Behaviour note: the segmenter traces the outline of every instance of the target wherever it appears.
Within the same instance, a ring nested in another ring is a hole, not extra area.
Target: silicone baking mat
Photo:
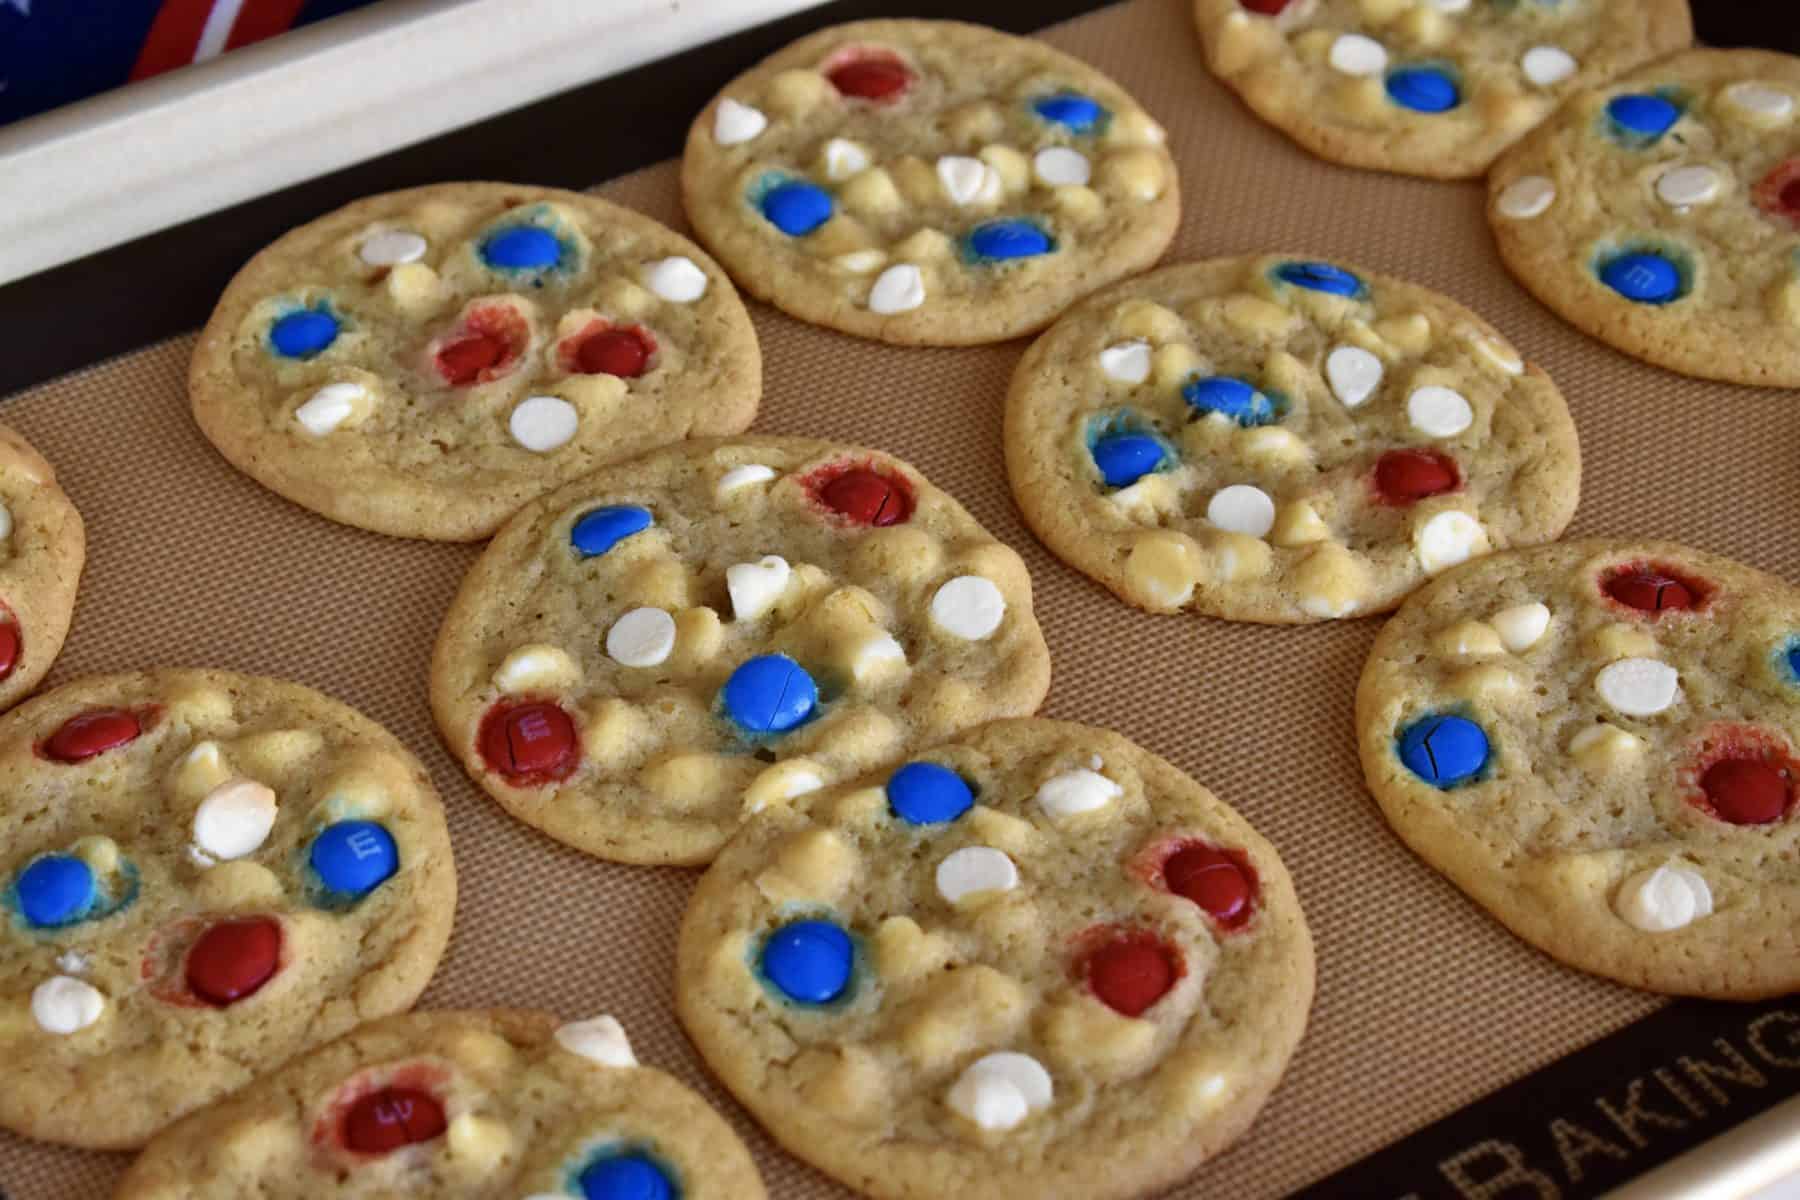
[[[1361,782],[1352,737],[1352,693],[1377,620],[1286,630],[1136,613],[1048,554],[1023,527],[1007,491],[1000,444],[1002,395],[1024,342],[969,349],[890,348],[807,327],[752,303],[765,358],[765,401],[755,429],[870,443],[909,459],[1027,557],[1056,674],[1045,714],[1112,727],[1173,760],[1245,814],[1278,847],[1294,876],[1318,946],[1319,984],[1309,1032],[1282,1086],[1246,1138],[1169,1195],[1261,1197],[1301,1188],[1657,1009],[1663,1001],[1567,970],[1518,942],[1415,858],[1389,833]],[[335,525],[282,501],[226,467],[190,421],[183,382],[193,337],[183,336],[14,395],[0,412],[50,457],[87,520],[91,551],[74,630],[50,684],[89,672],[196,663],[295,678],[343,699],[391,728],[427,762],[448,806],[462,888],[455,937],[423,1006],[532,1005],[574,1018],[608,1010],[623,1018],[643,1059],[692,1083],[735,1122],[754,1150],[774,1198],[812,1200],[849,1194],[765,1139],[703,1069],[671,1014],[673,942],[692,872],[621,867],[580,856],[510,819],[471,785],[443,749],[428,716],[424,678],[438,620],[477,549],[395,540]],[[1561,384],[1578,422],[1587,470],[1574,534],[1672,537],[1800,579],[1800,431],[1791,396],[1689,380],[1629,360],[1563,326],[1504,275],[1483,222],[1483,189],[1350,171],[1313,160],[1249,116],[1204,70],[1184,0],[1137,0],[1056,27],[1042,36],[1123,81],[1167,127],[1183,177],[1185,219],[1168,261],[1281,249],[1344,260],[1437,288],[1482,312]],[[105,1196],[127,1159],[37,1146],[0,1134],[0,1186],[16,1200]],[[1716,1073],[1684,1090],[1698,1098],[1791,1090],[1800,1058],[1761,1029],[1712,1054],[1738,1081]],[[1565,1124],[1607,1143],[1542,1166],[1571,1195],[1645,1144],[1580,1096]],[[682,228],[672,163],[606,184],[600,192]],[[1505,1180],[1503,1149],[1466,1177]]]

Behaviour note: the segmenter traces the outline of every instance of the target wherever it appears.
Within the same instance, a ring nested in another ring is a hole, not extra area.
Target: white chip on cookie
[[[773,469],[765,465],[752,463],[736,466],[727,471],[720,479],[715,491],[716,496],[722,501],[733,493],[743,488],[772,481],[777,477]]]
[[[730,98],[723,98],[715,111],[713,130],[714,138],[720,145],[729,146],[743,143],[758,137],[768,126],[767,117],[758,109]]]
[[[1496,613],[1489,619],[1489,623],[1498,633],[1506,649],[1516,655],[1537,644],[1547,630],[1551,619],[1550,609],[1539,601],[1507,608]]]
[[[1055,819],[1093,811],[1104,807],[1122,794],[1122,787],[1096,770],[1083,768],[1065,772],[1051,778],[1041,785],[1036,794],[1036,801],[1046,814]]]
[[[367,403],[368,391],[364,385],[352,382],[340,382],[322,386],[295,410],[295,419],[311,436],[322,437],[332,432],[355,414],[361,405]]]
[[[622,666],[637,668],[655,667],[666,661],[675,647],[677,634],[676,625],[672,615],[660,608],[646,606],[634,609],[622,615],[610,628],[606,636],[606,649],[609,656]]]
[[[923,276],[918,266],[910,263],[902,263],[888,268],[879,275],[869,293],[868,304],[871,311],[884,315],[905,312],[917,308],[925,302],[925,290]]]
[[[194,814],[192,834],[195,847],[216,860],[232,860],[253,853],[267,840],[279,812],[275,792],[265,784],[251,779],[237,778],[220,785],[208,793]]]
[[[1034,1057],[1016,1052],[1001,1052],[987,1055],[967,1067],[950,1089],[945,1100],[954,1111],[985,1130],[1007,1131],[1024,1122],[1031,1114],[1048,1108],[1053,1100],[1054,1088],[1051,1076]]]
[[[522,447],[533,452],[546,453],[565,446],[575,435],[579,427],[579,413],[573,405],[560,397],[542,395],[528,397],[515,406],[509,419],[509,429],[514,440]]]
[[[648,266],[647,283],[651,291],[663,299],[675,303],[693,303],[705,296],[709,283],[708,276],[693,260],[685,256],[673,256],[655,261]]]
[[[1013,860],[1001,850],[984,846],[971,846],[954,851],[940,862],[934,875],[938,893],[953,905],[972,895],[995,891],[1007,891],[1019,886],[1019,872]]]
[[[930,605],[931,618],[938,627],[958,638],[973,641],[985,640],[997,631],[1006,615],[1005,597],[993,582],[981,576],[965,575],[951,580],[941,586],[933,596]]]
[[[1326,375],[1333,393],[1346,407],[1354,409],[1364,404],[1374,393],[1383,378],[1384,368],[1380,359],[1370,351],[1358,346],[1340,345],[1332,350],[1326,360]]]
[[[1671,707],[1679,697],[1679,673],[1674,667],[1652,658],[1634,657],[1611,663],[1600,671],[1595,680],[1595,689],[1603,700],[1615,710],[1626,715],[1641,717],[1655,715]]]
[[[1152,364],[1152,349],[1148,342],[1139,340],[1114,344],[1102,350],[1099,356],[1100,367],[1108,378],[1122,382],[1135,384],[1144,382],[1150,375]]]
[[[755,620],[772,608],[786,591],[793,573],[789,563],[780,556],[768,555],[753,563],[739,563],[727,568],[726,577],[734,618],[741,621]]]
[[[30,1008],[33,1018],[40,1029],[47,1033],[65,1035],[76,1033],[96,1023],[106,1009],[106,997],[97,989],[84,981],[64,975],[58,975],[38,984],[31,994]]]
[[[1628,878],[1620,887],[1615,903],[1620,918],[1636,929],[1650,933],[1666,933],[1682,928],[1712,913],[1714,905],[1711,890],[1704,876],[1691,868],[1677,862],[1640,871]]]
[[[601,1015],[593,1018],[564,1024],[556,1029],[554,1036],[557,1044],[569,1052],[604,1066],[619,1068],[631,1068],[639,1065],[622,1024],[612,1015]]]

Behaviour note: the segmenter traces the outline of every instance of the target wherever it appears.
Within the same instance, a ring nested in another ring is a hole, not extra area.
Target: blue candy
[[[754,734],[785,733],[810,719],[818,702],[817,686],[808,673],[794,660],[780,653],[751,658],[733,672],[722,690],[723,705],[727,713],[740,727]]]
[[[314,839],[309,855],[310,865],[328,889],[347,896],[362,897],[394,875],[398,867],[397,847],[391,834],[380,824],[365,820],[348,820],[331,824]]]
[[[579,1184],[584,1200],[673,1200],[677,1193],[668,1173],[654,1160],[642,1152],[631,1151],[599,1159],[580,1173]]]
[[[1658,139],[1680,119],[1681,111],[1677,105],[1662,97],[1649,94],[1625,94],[1613,98],[1606,106],[1607,115],[1622,129],[1649,143]]]
[[[908,824],[919,825],[941,824],[957,819],[973,806],[974,796],[969,784],[953,770],[935,763],[913,762],[905,765],[893,774],[886,785],[886,795],[893,812]]]
[[[1189,405],[1200,412],[1223,414],[1244,428],[1273,423],[1279,415],[1273,400],[1244,380],[1222,376],[1201,377],[1195,376],[1182,385],[1181,393]]]
[[[831,1003],[843,994],[850,981],[855,957],[854,945],[846,932],[834,923],[824,920],[803,920],[787,924],[773,933],[765,942],[761,955],[761,972],[784,996],[797,1003],[819,1005]]]
[[[1796,638],[1794,641],[1790,642],[1783,654],[1782,658],[1794,680],[1800,681],[1800,638]]]
[[[1316,262],[1285,262],[1274,271],[1275,277],[1282,282],[1309,290],[1340,296],[1357,297],[1363,293],[1364,285],[1356,275],[1328,263]]]
[[[974,228],[967,236],[967,250],[972,257],[989,260],[1007,260],[1038,256],[1054,251],[1057,245],[1047,232],[1033,222],[1022,219],[1004,219],[987,222]]]
[[[1644,304],[1661,305],[1678,298],[1683,291],[1680,272],[1676,265],[1663,255],[1650,251],[1640,251],[1620,255],[1604,263],[1599,272],[1602,282],[1625,298]]]
[[[484,262],[490,267],[505,270],[539,270],[557,265],[563,254],[562,245],[553,233],[538,226],[522,225],[498,231],[487,236],[480,244],[479,251]]]
[[[1403,763],[1420,778],[1440,788],[1447,789],[1476,777],[1487,765],[1490,755],[1489,740],[1479,724],[1462,717],[1447,715],[1435,715],[1420,720],[1402,730],[1397,751]]]
[[[72,855],[54,854],[38,858],[20,874],[16,886],[19,908],[28,923],[39,928],[51,928],[75,923],[88,914],[96,898],[97,885],[93,871],[85,861]]]
[[[833,214],[833,202],[829,193],[813,184],[800,180],[791,180],[779,184],[763,194],[760,203],[762,214],[782,232],[791,237],[800,237],[809,234],[827,222]]]
[[[1156,438],[1146,434],[1123,432],[1103,436],[1093,443],[1090,453],[1106,484],[1115,488],[1127,487],[1160,468],[1166,456],[1165,448]]]
[[[1105,116],[1105,110],[1093,99],[1078,93],[1068,92],[1036,100],[1031,107],[1044,120],[1064,127],[1077,134],[1092,132]]]
[[[1388,75],[1386,85],[1388,96],[1398,105],[1417,112],[1432,114],[1444,112],[1456,107],[1461,101],[1458,85],[1449,73],[1439,68],[1431,67],[1409,67],[1396,70]]]
[[[596,508],[582,515],[571,528],[570,544],[584,559],[604,555],[624,539],[649,529],[655,520],[649,510],[640,506],[617,505]]]
[[[323,308],[289,312],[277,319],[270,329],[269,340],[276,352],[287,358],[309,359],[327,348],[336,340],[340,327],[336,318]]]

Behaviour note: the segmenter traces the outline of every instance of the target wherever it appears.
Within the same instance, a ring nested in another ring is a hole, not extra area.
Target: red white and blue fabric
[[[103,91],[207,59],[283,32],[364,5],[375,0],[0,0],[0,125]]]

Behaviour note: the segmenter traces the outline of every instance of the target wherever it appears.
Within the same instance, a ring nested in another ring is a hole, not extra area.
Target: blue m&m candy
[[[308,359],[323,351],[336,340],[340,327],[338,321],[330,312],[322,308],[289,312],[276,320],[270,329],[269,340],[276,352],[287,358]]]
[[[1437,787],[1447,789],[1476,777],[1487,765],[1490,755],[1489,739],[1479,725],[1463,717],[1448,715],[1434,715],[1420,720],[1405,728],[1400,735],[1398,749],[1401,760],[1415,775]]]
[[[1639,251],[1619,255],[1601,265],[1599,276],[1608,287],[1628,299],[1644,304],[1661,305],[1678,298],[1683,291],[1680,271],[1670,259],[1653,251]]]
[[[1032,221],[1021,219],[1004,219],[984,223],[973,229],[967,236],[967,248],[970,255],[978,259],[1000,261],[1038,256],[1052,252],[1055,248],[1055,241],[1044,229]]]
[[[1609,101],[1606,107],[1607,115],[1618,128],[1646,144],[1656,141],[1680,119],[1681,111],[1677,105],[1662,97],[1649,94],[1632,93],[1618,96]]]
[[[799,237],[809,234],[827,222],[833,214],[833,203],[829,193],[813,184],[802,180],[789,180],[773,187],[762,195],[760,205],[763,215],[783,233],[791,237]]]
[[[639,1151],[628,1151],[603,1157],[582,1171],[578,1183],[585,1200],[674,1200],[678,1193],[667,1171],[651,1157]]]
[[[1274,400],[1244,380],[1224,376],[1196,377],[1183,384],[1180,392],[1191,407],[1202,413],[1217,413],[1229,418],[1242,427],[1252,427],[1273,423],[1279,415]]]
[[[480,257],[489,267],[513,271],[540,270],[558,265],[563,253],[562,243],[549,230],[533,225],[519,225],[489,234],[479,244]]]
[[[740,727],[753,734],[785,733],[811,718],[818,702],[817,686],[808,673],[793,659],[781,654],[771,654],[750,659],[738,667],[728,679],[722,691],[722,701],[726,712]]]
[[[21,873],[15,887],[19,908],[28,923],[36,927],[51,928],[72,924],[87,915],[95,902],[97,887],[93,869],[80,858],[63,853],[39,857]]]
[[[1781,657],[1793,681],[1800,682],[1800,637],[1796,637],[1788,643]]]
[[[1328,263],[1315,262],[1286,262],[1274,270],[1274,277],[1284,283],[1305,289],[1339,296],[1352,297],[1360,296],[1364,290],[1363,282],[1354,274]]]
[[[1105,116],[1105,110],[1094,100],[1080,93],[1066,92],[1033,101],[1032,107],[1039,117],[1050,123],[1059,125],[1077,134],[1091,133]]]
[[[395,874],[398,867],[397,847],[391,834],[380,824],[365,820],[348,820],[331,824],[315,838],[309,853],[311,867],[329,891],[353,897],[366,895]]]
[[[582,515],[571,528],[570,544],[584,559],[606,554],[622,540],[648,529],[654,522],[651,512],[641,506],[616,505],[596,508]]]
[[[1392,102],[1410,110],[1428,114],[1440,113],[1455,108],[1461,101],[1460,91],[1454,78],[1442,68],[1421,66],[1397,69],[1386,78],[1386,90]]]
[[[939,824],[955,820],[969,810],[974,802],[974,794],[969,784],[953,770],[935,763],[913,762],[902,767],[890,777],[885,790],[891,810],[905,822],[915,825]]]
[[[1166,457],[1166,451],[1158,439],[1147,434],[1123,432],[1106,435],[1093,442],[1090,453],[1106,484],[1115,488],[1127,487],[1160,468]]]
[[[766,941],[761,954],[761,972],[787,999],[804,1004],[828,1004],[843,995],[851,978],[855,954],[854,945],[846,932],[831,921],[810,919],[790,923],[775,931]]]

